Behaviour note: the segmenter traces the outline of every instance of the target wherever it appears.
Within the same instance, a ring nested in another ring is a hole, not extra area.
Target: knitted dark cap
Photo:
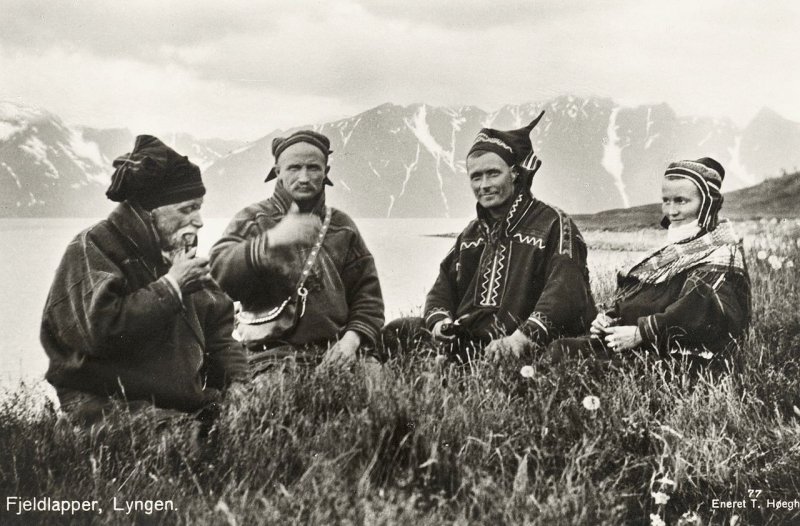
[[[523,128],[505,131],[488,128],[481,129],[474,141],[467,155],[467,157],[477,151],[485,151],[492,152],[500,156],[509,167],[520,164],[532,150],[532,145],[529,134],[545,114],[543,110],[536,118]]]
[[[331,153],[334,153],[330,149],[330,140],[324,135],[312,130],[300,130],[285,138],[282,137],[274,138],[272,142],[272,151],[276,164],[282,152],[289,147],[295,144],[302,142],[308,143],[317,148],[324,154],[326,161]],[[274,166],[269,172],[264,182],[269,182],[277,177],[277,173]],[[325,176],[325,184],[332,186],[332,182]]]
[[[173,204],[201,197],[206,193],[199,168],[155,137],[148,135],[141,135],[136,138],[134,147],[132,151],[114,160],[113,165],[115,169],[111,179],[111,184],[106,193],[109,199],[116,202],[129,201],[135,202],[148,210],[169,204]]]
[[[722,165],[714,159],[709,157],[704,157],[696,160],[684,160],[670,163],[664,176],[671,178],[676,177],[690,180],[699,190],[701,197],[701,205],[698,217],[698,224],[710,231],[715,229],[718,221],[718,213],[722,205],[723,199],[721,192],[721,185],[724,179],[725,171]],[[665,217],[662,221],[662,226],[669,226],[669,220]]]

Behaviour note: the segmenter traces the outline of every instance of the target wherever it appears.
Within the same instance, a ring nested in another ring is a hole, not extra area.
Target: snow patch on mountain
[[[398,196],[398,198],[403,196],[406,190],[407,183],[408,183],[414,170],[415,170],[419,160],[420,150],[420,146],[421,145],[417,144],[416,155],[414,161],[410,164],[406,165],[404,162],[405,172],[405,176],[403,181],[401,190]]]
[[[727,164],[726,170],[737,177],[744,182],[746,186],[751,186],[759,183],[762,179],[755,175],[749,173],[741,160],[741,147],[742,137],[741,135],[737,135],[734,140],[734,144],[728,151],[731,157]]]
[[[616,120],[621,107],[617,106],[612,111],[609,118],[609,122],[607,130],[607,135],[603,142],[604,146],[603,151],[603,157],[601,163],[605,170],[614,177],[615,184],[622,198],[625,208],[630,207],[630,201],[626,192],[625,184],[622,177],[624,167],[622,160],[622,149],[620,146],[620,139],[617,132]]]
[[[49,159],[47,153],[49,149],[38,137],[34,136],[27,139],[29,140],[19,147],[34,158],[38,164],[43,165],[47,170],[46,175],[51,178],[58,179],[59,175],[58,171]]]
[[[649,149],[652,145],[655,140],[660,136],[660,133],[656,133],[651,135],[651,130],[654,123],[652,116],[652,107],[648,107],[647,111],[646,122],[645,134],[646,138],[644,146],[644,149]]]
[[[361,116],[354,121],[348,120],[340,121],[337,127],[340,133],[343,142],[343,146],[346,146],[356,128],[361,120]],[[349,130],[347,129],[349,125]]]
[[[10,166],[4,162],[0,162],[0,166],[1,164],[8,172],[11,176],[15,182],[17,188],[22,188],[20,180],[16,173],[14,172]]]
[[[371,161],[368,161],[368,165],[374,175],[379,179],[381,179],[381,174],[376,170]]]
[[[436,140],[432,135],[427,120],[427,105],[422,104],[414,115],[412,119],[404,119],[406,125],[412,132],[418,140],[431,154],[436,159],[437,163],[442,159],[454,171],[454,150],[446,151]]]
[[[18,132],[24,129],[24,127],[13,124],[9,122],[0,122],[0,142],[4,141],[10,138]]]

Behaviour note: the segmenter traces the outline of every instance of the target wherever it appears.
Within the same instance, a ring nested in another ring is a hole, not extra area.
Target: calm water
[[[0,387],[7,388],[16,386],[20,380],[37,382],[42,379],[47,366],[46,356],[38,341],[40,317],[50,284],[64,249],[74,235],[96,221],[91,219],[0,219],[0,241],[4,248],[0,264],[0,298],[0,323],[5,336],[0,342]],[[376,260],[384,295],[387,320],[403,315],[419,315],[426,295],[438,272],[438,266],[454,240],[429,235],[460,231],[467,224],[467,219],[361,219],[356,222]],[[590,250],[589,263],[593,279],[593,289],[603,292],[599,282],[611,283],[612,272],[620,263],[631,259],[631,253]],[[227,224],[227,219],[207,219],[201,234],[199,254],[206,255],[211,245],[221,234]]]

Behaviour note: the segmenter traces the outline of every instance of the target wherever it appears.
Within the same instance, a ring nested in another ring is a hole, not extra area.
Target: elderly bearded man
[[[199,168],[152,136],[137,136],[133,151],[115,160],[111,185],[105,195],[119,204],[109,217],[77,235],[66,249],[48,296],[41,327],[41,341],[51,361],[45,378],[56,388],[63,411],[77,423],[89,424],[100,421],[116,401],[126,403],[131,411],[150,410],[159,417],[195,412],[207,416],[226,388],[236,380],[246,381],[246,361],[241,345],[232,338],[233,303],[210,278],[207,259],[195,257],[197,234],[203,223],[199,212],[205,192]]]
[[[504,356],[517,357],[564,334],[580,334],[585,331],[595,314],[586,265],[586,246],[575,224],[560,210],[533,198],[530,189],[532,178],[542,163],[533,153],[529,134],[542,117],[543,112],[525,128],[507,131],[483,128],[477,136],[467,155],[466,166],[471,186],[477,200],[477,216],[457,238],[455,244],[442,262],[438,276],[426,299],[424,321],[420,320],[438,342],[448,343],[454,357],[467,361],[484,347],[487,359],[497,359]],[[407,319],[392,322],[384,331],[388,347],[392,347],[393,328],[398,330],[401,339],[407,339],[406,331],[414,331],[415,322]]]
[[[364,349],[371,364],[376,365],[368,351],[374,349],[384,317],[382,294],[373,258],[353,221],[344,212],[326,206],[324,187],[330,185],[328,159],[331,152],[329,138],[313,131],[303,130],[284,138],[276,138],[271,147],[276,162],[265,181],[277,178],[273,196],[239,211],[210,253],[212,273],[227,293],[242,304],[242,311],[237,316],[237,333],[246,345],[252,373],[256,376],[289,358],[290,362],[309,364],[349,363]]]

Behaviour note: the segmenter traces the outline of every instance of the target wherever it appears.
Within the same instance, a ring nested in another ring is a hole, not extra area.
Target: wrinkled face
[[[699,214],[702,201],[700,191],[692,181],[682,178],[664,178],[662,185],[662,212],[670,221],[672,225],[681,226],[698,219]]]
[[[301,203],[310,201],[316,198],[322,190],[326,174],[328,169],[325,156],[319,149],[312,145],[304,142],[300,142],[290,146],[280,154],[276,164],[276,172],[284,187],[296,202]]]
[[[200,209],[204,199],[200,197],[175,204],[166,205],[153,209],[151,213],[153,218],[155,227],[160,239],[161,249],[166,252],[172,253],[178,250],[184,250],[188,247],[196,246],[198,230],[204,225],[200,214]]]
[[[467,158],[467,170],[470,180],[471,187],[479,204],[491,212],[506,205],[514,194],[514,181],[517,175],[505,162],[501,157],[492,152],[477,152]]]

